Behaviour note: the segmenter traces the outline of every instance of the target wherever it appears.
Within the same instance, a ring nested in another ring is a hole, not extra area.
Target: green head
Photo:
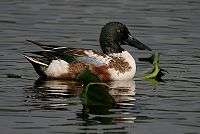
[[[133,46],[141,50],[146,50],[144,49],[151,51],[151,49],[147,46],[142,43],[133,37],[130,33],[127,27],[123,24],[119,22],[109,22],[102,28],[100,36],[100,45],[102,49],[105,54],[115,53],[119,53],[125,50],[120,46],[123,45],[128,45]]]

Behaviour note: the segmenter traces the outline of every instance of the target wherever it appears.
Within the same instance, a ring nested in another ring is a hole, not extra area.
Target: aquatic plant
[[[148,58],[140,58],[140,61],[146,61],[152,63],[153,67],[152,67],[151,71],[148,72],[144,74],[143,79],[146,80],[156,81],[158,82],[163,81],[162,77],[166,74],[163,72],[167,72],[166,70],[162,69],[161,70],[160,63],[160,56],[158,52],[155,52],[153,55]]]

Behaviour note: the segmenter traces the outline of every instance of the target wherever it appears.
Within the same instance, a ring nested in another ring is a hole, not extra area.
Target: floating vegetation
[[[160,70],[159,60],[159,56],[160,57],[158,53],[153,54],[150,58],[151,60],[153,56],[153,64],[152,62],[153,66],[152,70],[144,74],[144,79],[156,79],[157,76]]]
[[[158,81],[163,81],[162,78],[165,74],[164,72],[168,72],[163,69],[161,69],[160,64],[160,56],[158,52],[155,52],[152,56],[148,58],[140,58],[140,60],[142,59],[142,61],[147,61],[151,63],[152,63],[153,67],[152,70],[144,74],[143,79],[146,80],[152,80],[156,81],[160,82]]]
[[[110,93],[109,94],[110,87],[106,84],[101,81],[98,76],[94,74],[87,68],[87,69],[82,72],[77,78],[77,80],[83,83],[83,89],[80,96],[83,106],[84,111],[87,113],[104,114],[109,113],[109,109],[113,107],[116,103],[114,99]]]
[[[83,90],[81,94],[81,98],[83,106],[85,111],[91,113],[102,114],[109,113],[109,109],[113,107],[116,103],[113,97],[109,93],[110,88],[109,87],[107,84],[101,83],[89,83]]]

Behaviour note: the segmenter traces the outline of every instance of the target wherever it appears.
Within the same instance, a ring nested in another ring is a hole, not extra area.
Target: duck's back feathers
[[[30,42],[40,46],[41,48],[46,49],[47,48],[47,50],[36,51],[32,52],[28,52],[25,54],[29,53],[32,55],[30,56],[24,55],[27,60],[31,63],[38,74],[38,75],[43,77],[45,76],[54,78],[64,77],[70,79],[75,78],[75,74],[76,75],[82,70],[89,66],[95,69],[96,66],[105,65],[108,61],[110,57],[104,54],[97,52],[93,50],[77,48],[72,48],[60,47],[52,48],[53,46],[48,47],[49,46],[33,41],[28,40]]]
[[[44,60],[42,61],[48,64],[48,62],[53,60],[60,59],[65,61],[69,63],[74,62],[84,62],[92,64],[104,64],[108,61],[105,60],[109,60],[109,56],[105,54],[89,49],[77,48],[60,47],[56,47],[52,45],[50,46],[43,44],[39,43],[35,41],[27,40],[30,42],[34,44],[38,45],[45,50],[31,52],[27,52],[35,55],[36,56],[40,56],[38,57]]]

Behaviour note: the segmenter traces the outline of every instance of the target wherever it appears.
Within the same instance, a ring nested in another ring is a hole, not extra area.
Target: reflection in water
[[[79,105],[83,107],[81,111],[76,111],[77,115],[77,118],[79,118],[84,121],[84,125],[85,125],[91,122],[96,121],[107,124],[114,123],[124,122],[133,123],[135,119],[132,114],[131,112],[131,108],[134,108],[134,104],[135,98],[134,99],[135,91],[135,83],[133,80],[125,81],[115,81],[107,83],[109,86],[109,94],[113,97],[117,104],[116,106],[108,109],[102,109],[100,106],[99,108],[94,106],[94,109],[89,111],[85,109],[85,106],[81,104],[80,95],[83,90],[81,84],[76,82],[69,81],[51,80],[43,80],[37,79],[39,80],[35,81],[33,89],[31,91],[30,89],[26,91],[29,100],[27,101],[28,105],[34,107],[34,108],[30,110],[37,110],[41,109],[48,110],[69,110],[69,106],[72,105]],[[101,111],[109,111],[102,114],[98,114],[98,109],[101,109]]]
[[[31,110],[35,109],[56,110],[66,110],[68,105],[75,104],[79,103],[81,101],[77,101],[76,97],[79,95],[82,89],[82,86],[78,83],[69,81],[53,80],[45,80],[39,79],[35,81],[34,86],[27,90],[26,89],[27,97],[27,101],[29,106],[33,106]]]
[[[121,105],[125,104],[126,105],[132,105],[129,103],[125,103],[136,99],[134,98],[135,92],[135,82],[133,80],[129,80],[127,81],[114,81],[107,84],[110,86],[111,90],[110,89],[110,94],[114,97],[115,101]]]
[[[43,80],[39,79],[35,81],[33,90],[34,90],[36,94],[34,95],[39,96],[41,96],[41,94],[46,95],[42,97],[46,97],[51,98],[58,97],[62,97],[69,98],[73,96],[79,96],[81,92],[83,89],[82,85],[79,83],[71,81],[53,80]],[[109,92],[113,97],[117,103],[122,105],[125,103],[127,106],[128,104],[124,102],[135,100],[134,98],[135,92],[135,82],[132,80],[128,80],[130,81],[115,81],[107,83],[110,88]]]
[[[53,95],[61,96],[65,97],[70,96],[79,95],[80,91],[82,90],[82,86],[79,83],[71,81],[57,80],[45,80],[39,79],[35,81],[34,86],[34,90],[41,91],[43,91],[47,93],[47,95],[52,95],[53,98]]]

